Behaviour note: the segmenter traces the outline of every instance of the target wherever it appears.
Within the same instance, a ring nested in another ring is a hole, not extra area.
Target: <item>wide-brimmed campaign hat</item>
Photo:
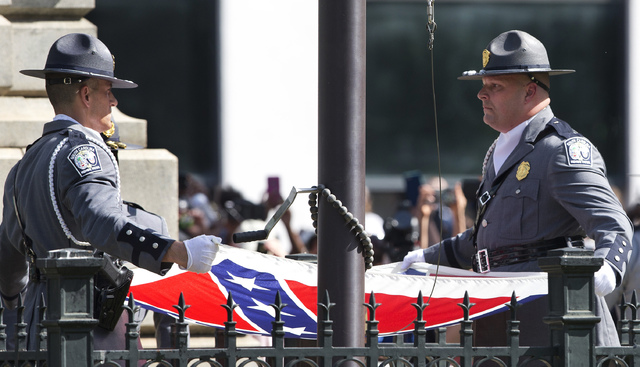
[[[463,72],[462,76],[457,78],[461,80],[478,80],[485,76],[521,73],[529,74],[536,73],[547,73],[550,75],[556,75],[572,73],[576,70],[562,69],[552,69],[548,57],[545,47],[538,39],[523,31],[517,30],[512,30],[503,33],[491,41],[483,52],[482,57],[482,64],[483,68],[479,71],[472,70]]]
[[[113,88],[134,88],[139,85],[131,81],[119,79],[114,76],[115,59],[105,44],[93,36],[81,33],[72,33],[59,38],[50,48],[44,69],[40,70],[29,69],[19,71],[25,75],[45,79],[50,84],[69,84],[82,82],[88,78],[96,78],[110,81]]]

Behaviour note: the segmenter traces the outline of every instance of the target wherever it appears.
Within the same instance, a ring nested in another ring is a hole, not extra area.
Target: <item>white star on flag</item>
[[[258,286],[255,285],[255,279],[257,278],[245,278],[239,277],[229,273],[226,273],[232,277],[232,281],[231,279],[230,282],[235,283],[241,286],[251,292],[255,289],[262,290],[268,290],[268,289]]]

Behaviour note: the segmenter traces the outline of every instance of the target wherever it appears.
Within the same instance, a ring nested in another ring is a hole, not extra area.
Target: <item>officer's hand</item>
[[[594,275],[595,291],[596,295],[601,296],[605,296],[610,293],[615,289],[616,283],[616,278],[615,273],[612,267],[606,261],[602,266]]]
[[[218,246],[221,242],[221,238],[209,235],[202,235],[183,241],[188,255],[188,260],[186,270],[198,273],[205,273],[211,270],[211,267],[219,248]]]
[[[419,262],[425,262],[424,251],[424,249],[417,249],[419,250],[414,250],[409,252],[404,258],[402,264],[402,269],[403,271],[407,269],[411,266],[412,263]]]

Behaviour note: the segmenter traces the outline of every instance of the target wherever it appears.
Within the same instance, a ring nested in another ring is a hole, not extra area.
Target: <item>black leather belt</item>
[[[568,247],[584,247],[583,237],[559,237],[554,239],[541,241],[528,244],[519,244],[506,246],[491,250],[485,249],[479,250],[473,258],[473,268],[475,272],[482,273],[489,272],[492,267],[497,267],[532,261],[547,255],[548,251],[559,248]]]

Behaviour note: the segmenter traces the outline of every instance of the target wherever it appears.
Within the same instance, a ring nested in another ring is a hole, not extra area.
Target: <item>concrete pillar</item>
[[[95,0],[42,0],[36,1],[14,0],[0,0],[0,66],[0,119],[0,183],[3,188],[5,179],[10,169],[22,156],[25,147],[41,136],[43,125],[54,117],[54,112],[47,98],[43,80],[25,76],[18,72],[23,69],[43,69],[49,49],[55,40],[68,33],[79,32],[97,36],[98,31],[96,26],[83,17],[95,7]],[[138,203],[147,210],[162,216],[166,219],[170,234],[177,239],[178,233],[178,158],[163,148],[120,151],[122,191],[122,199]],[[118,125],[122,142],[147,147],[147,121],[129,116],[115,108],[112,115]]]

